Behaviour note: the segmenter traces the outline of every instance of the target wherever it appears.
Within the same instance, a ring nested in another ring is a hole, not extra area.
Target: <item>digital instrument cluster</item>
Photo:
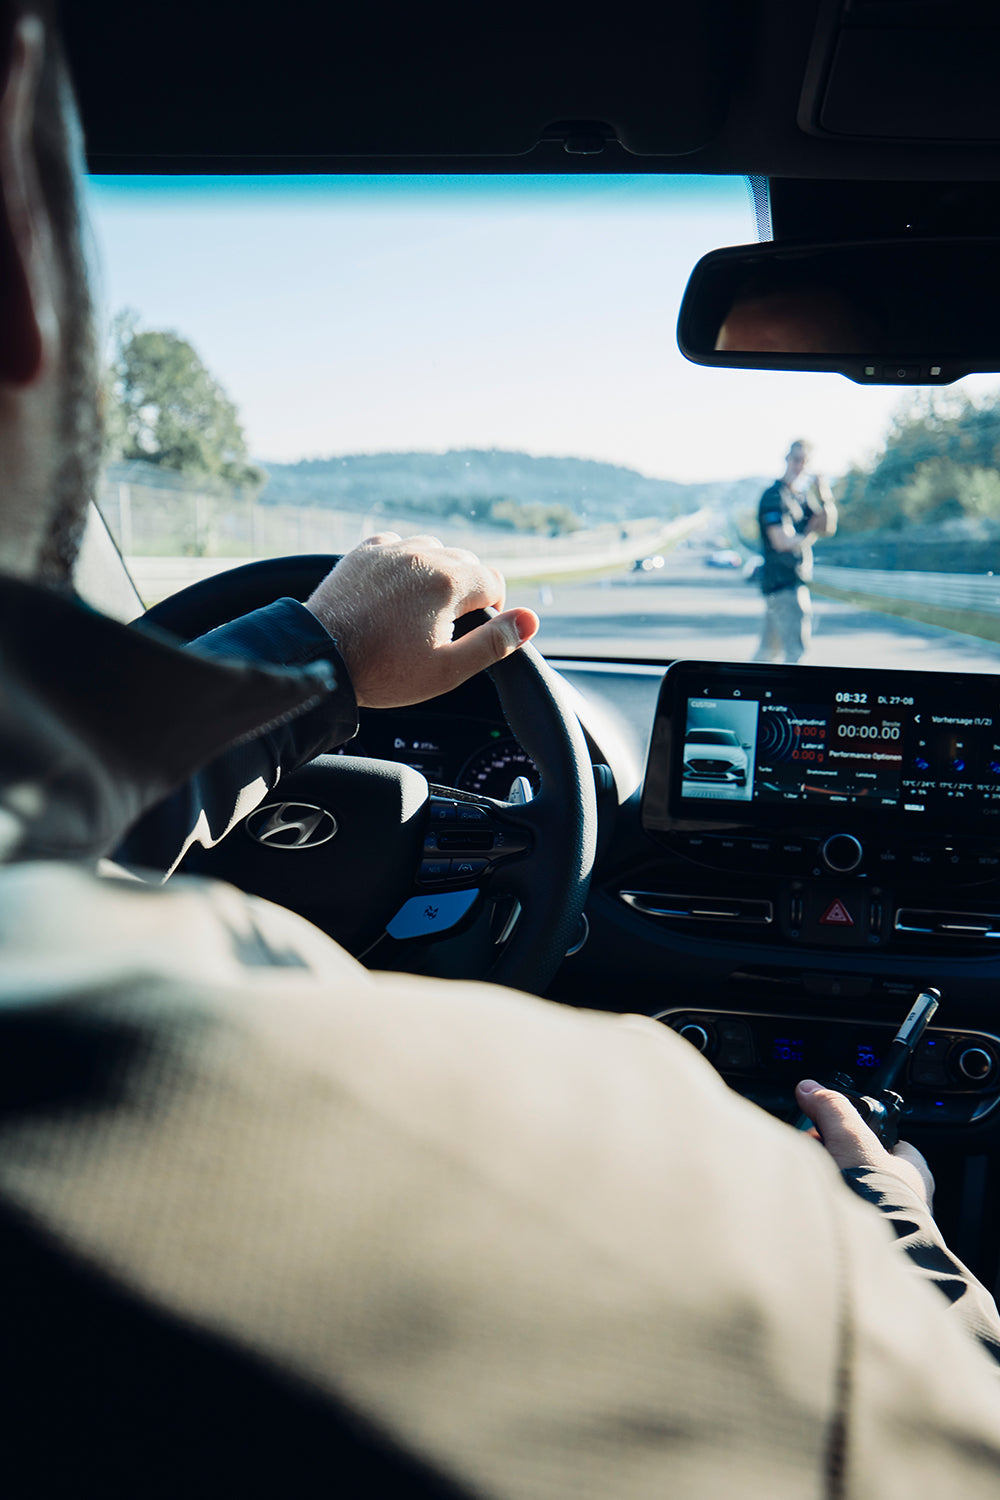
[[[651,833],[722,825],[731,827],[856,826],[860,814],[865,826],[920,836],[925,831],[1000,836],[1000,677],[824,668],[690,663],[675,663],[665,674],[656,715],[643,798],[643,824]]]
[[[425,776],[430,783],[506,800],[515,779],[525,775],[536,793],[541,785],[536,766],[504,724],[486,719],[430,712],[401,712],[393,710],[361,710],[359,736],[342,747],[338,753],[364,756],[407,764]]]

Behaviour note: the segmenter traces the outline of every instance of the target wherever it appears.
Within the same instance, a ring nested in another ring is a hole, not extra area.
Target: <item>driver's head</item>
[[[66,584],[99,465],[98,365],[81,230],[79,184],[82,160],[79,126],[50,0],[0,0],[0,571]]]

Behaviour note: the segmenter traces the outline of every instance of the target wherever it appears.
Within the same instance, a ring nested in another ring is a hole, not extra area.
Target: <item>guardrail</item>
[[[940,608],[1000,616],[1000,578],[989,575],[877,570],[824,566],[815,568],[814,581],[817,585],[876,597],[932,605]]]

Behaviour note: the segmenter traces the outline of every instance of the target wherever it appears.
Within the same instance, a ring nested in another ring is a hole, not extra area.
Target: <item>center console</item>
[[[660,852],[636,881],[617,890],[617,899],[662,931],[719,941],[744,955],[743,973],[766,975],[770,955],[779,954],[789,976],[789,954],[801,954],[799,1004],[787,984],[773,1009],[759,984],[736,1009],[737,984],[727,983],[728,1008],[718,992],[660,1016],[700,1049],[739,1090],[779,1113],[797,1077],[847,1071],[862,1079],[894,1030],[887,1014],[904,1000],[892,972],[918,973],[945,991],[940,1027],[929,1029],[902,1088],[913,1124],[976,1125],[1000,1103],[1000,983],[997,1022],[959,1016],[948,1000],[947,974],[1000,957],[1000,677],[679,661],[668,669],[661,686],[641,803],[642,830]],[[839,999],[834,1010],[816,1010],[821,994]]]
[[[776,930],[787,942],[850,948],[958,947],[982,950],[1000,941],[1000,677],[687,662],[674,664],[665,674],[656,713],[642,801],[642,828],[665,849],[682,858],[691,878],[685,890],[629,893],[638,910],[658,911],[663,919]]]

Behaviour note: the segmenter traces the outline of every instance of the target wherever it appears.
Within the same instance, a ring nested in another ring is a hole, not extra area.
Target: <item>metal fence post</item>
[[[133,537],[131,503],[131,486],[126,482],[120,482],[118,486],[120,537],[121,552],[125,556],[131,555],[133,551]]]

